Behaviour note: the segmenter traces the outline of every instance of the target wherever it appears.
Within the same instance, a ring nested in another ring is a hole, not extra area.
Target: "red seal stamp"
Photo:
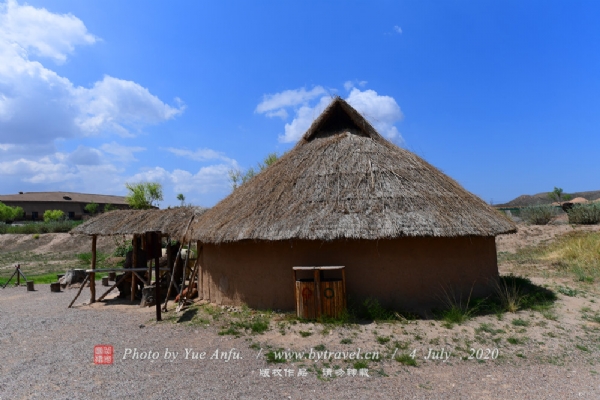
[[[94,348],[94,364],[113,364],[113,358],[114,350],[112,345],[95,345]]]

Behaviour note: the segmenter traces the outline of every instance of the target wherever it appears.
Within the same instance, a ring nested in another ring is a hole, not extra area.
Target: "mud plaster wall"
[[[368,297],[375,297],[385,306],[413,310],[423,310],[439,304],[443,286],[449,292],[461,293],[466,297],[473,288],[473,296],[488,295],[491,290],[490,284],[498,275],[495,241],[493,237],[465,237],[461,238],[408,238],[375,241],[355,240],[325,242],[305,241],[245,241],[218,245],[204,244],[201,255],[202,297],[218,304],[233,305],[246,304],[252,308],[293,310],[295,306],[292,266],[341,265],[346,267],[347,292],[349,300],[359,301]]]

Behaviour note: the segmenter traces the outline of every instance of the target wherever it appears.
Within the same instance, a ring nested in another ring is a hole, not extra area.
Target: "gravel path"
[[[382,361],[387,376],[370,373],[370,377],[339,377],[327,382],[320,380],[313,371],[305,377],[260,377],[260,370],[277,368],[298,370],[299,364],[268,364],[264,357],[257,358],[258,351],[250,348],[248,339],[217,335],[217,327],[204,328],[152,322],[154,309],[100,304],[93,307],[83,306],[66,309],[76,291],[70,289],[62,293],[51,293],[48,285],[36,285],[37,292],[27,293],[24,287],[0,289],[0,399],[70,399],[123,398],[166,399],[180,398],[229,399],[367,398],[372,399],[407,398],[412,399],[503,399],[514,398],[541,399],[600,398],[600,376],[592,372],[597,366],[573,363],[562,366],[550,365],[514,365],[506,363],[427,363],[417,368],[405,367],[394,361]],[[183,360],[186,348],[207,352],[207,359],[216,351],[236,350],[243,359],[219,360]],[[114,363],[110,365],[94,365],[94,345],[107,344],[114,346]],[[123,359],[126,349],[158,352],[158,360],[141,360]],[[165,348],[181,353],[175,361],[164,359]],[[85,289],[80,299],[89,299],[89,291]]]

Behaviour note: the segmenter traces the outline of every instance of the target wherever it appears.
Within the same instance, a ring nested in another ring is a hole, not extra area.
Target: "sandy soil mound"
[[[534,225],[518,224],[518,233],[501,235],[496,237],[497,252],[509,252],[514,253],[520,248],[528,246],[533,246],[553,240],[567,233],[578,231],[600,231],[600,225],[570,225],[566,224],[548,225]]]
[[[34,239],[34,235],[28,234],[4,234],[0,235],[0,251],[6,251],[10,252],[19,251],[29,251],[40,254],[52,252],[81,253],[91,251],[91,237],[82,235],[72,235],[68,233],[49,233],[47,234],[40,234],[38,239]],[[115,247],[115,241],[110,237],[105,237],[99,236],[97,242],[97,249],[101,252],[112,252]]]

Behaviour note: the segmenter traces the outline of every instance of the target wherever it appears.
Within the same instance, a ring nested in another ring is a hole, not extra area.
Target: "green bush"
[[[11,207],[4,204],[0,201],[0,222],[6,222],[13,221],[19,219],[23,217],[24,213],[23,209],[20,207]]]
[[[94,203],[88,203],[84,208],[84,210],[93,215],[98,211],[99,205],[100,204]]]
[[[572,209],[568,211],[569,223],[574,224],[596,224],[600,223],[600,202],[596,202],[594,203],[582,204],[578,204],[574,205]]]
[[[32,234],[68,232],[76,226],[82,223],[82,221],[61,220],[63,221],[56,221],[39,223],[35,222],[30,222],[23,225],[12,225],[0,223],[0,234]]]
[[[60,220],[64,218],[64,212],[60,210],[46,210],[43,216],[44,222],[56,221]]]
[[[529,206],[521,209],[519,214],[521,218],[525,221],[530,224],[537,225],[545,225],[549,223],[558,213],[557,207],[547,204],[545,205],[539,205]]]
[[[67,220],[64,220],[60,221],[54,221],[43,225],[47,225],[50,232],[55,233],[65,233],[70,231],[74,226],[78,225],[78,223],[73,223],[75,222]]]

